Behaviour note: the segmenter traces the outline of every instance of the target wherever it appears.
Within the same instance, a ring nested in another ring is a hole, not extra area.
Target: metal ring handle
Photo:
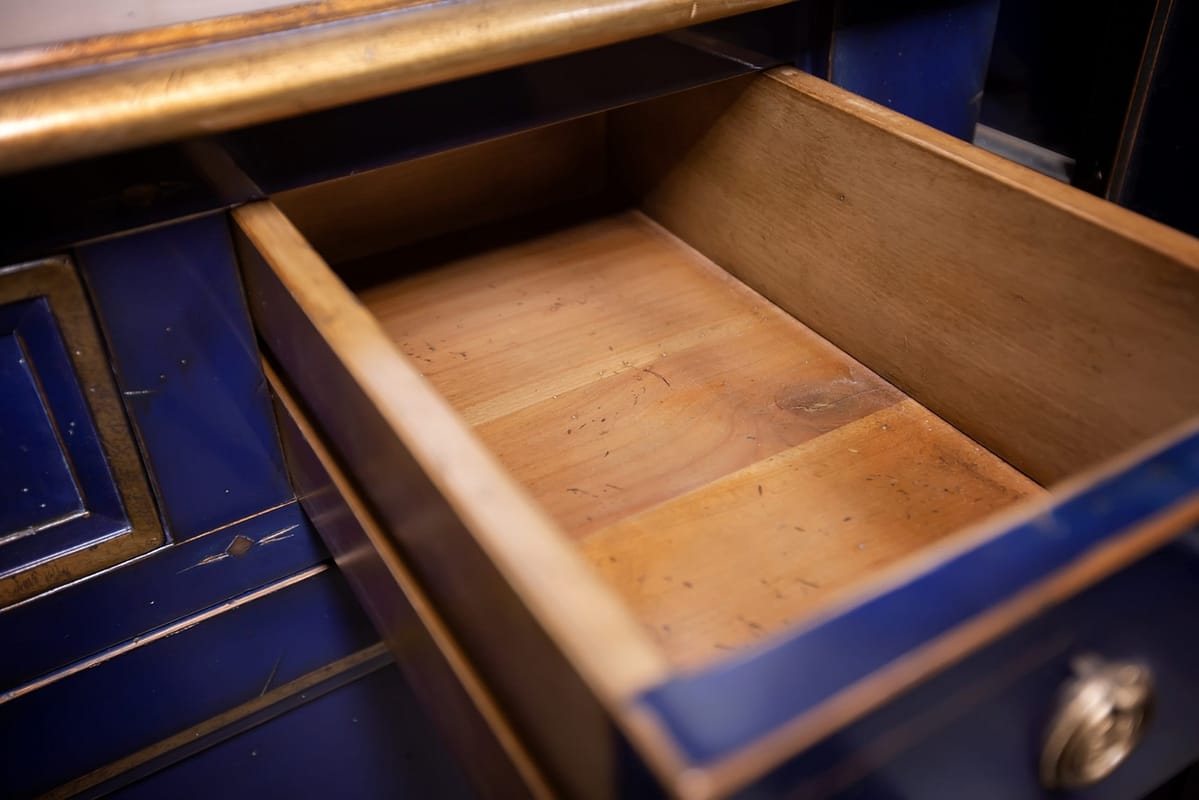
[[[1041,781],[1047,788],[1066,789],[1080,788],[1094,784],[1111,774],[1132,753],[1143,737],[1153,710],[1153,689],[1151,673],[1147,667],[1131,662],[1107,661],[1089,654],[1071,662],[1075,675],[1063,685],[1056,711],[1049,725],[1042,750]]]

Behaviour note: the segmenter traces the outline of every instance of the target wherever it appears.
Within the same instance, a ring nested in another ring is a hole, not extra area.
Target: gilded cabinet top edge
[[[315,25],[80,67],[12,73],[0,79],[0,173],[9,173],[133,147],[236,128],[362,100],[783,4],[783,0],[434,0]]]
[[[244,10],[235,10],[239,0],[226,0],[212,8],[163,8],[168,18],[157,24],[145,25],[119,9],[103,4],[70,34],[40,41],[35,31],[9,31],[19,40],[0,48],[0,82],[12,77],[24,81],[37,74],[69,67],[91,66],[109,62],[133,60],[149,55],[280,31],[436,1],[432,0],[274,0],[242,0]],[[28,37],[27,41],[19,42],[21,35]]]

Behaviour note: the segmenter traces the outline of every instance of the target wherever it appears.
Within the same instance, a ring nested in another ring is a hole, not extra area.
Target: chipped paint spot
[[[176,574],[181,574],[192,569],[205,566],[222,561],[230,557],[239,557],[244,555],[254,546],[255,541],[239,534],[232,539],[223,552],[218,553],[207,556],[191,566],[181,570]],[[289,529],[275,533],[284,533]]]
[[[225,551],[227,555],[238,557],[245,555],[253,546],[255,542],[247,537],[239,534],[232,539]]]

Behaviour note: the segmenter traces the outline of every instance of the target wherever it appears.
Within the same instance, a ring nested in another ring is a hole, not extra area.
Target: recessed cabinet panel
[[[0,417],[4,421],[0,433],[0,513],[6,540],[49,525],[83,512],[83,500],[46,398],[38,380],[27,343],[19,330],[13,330],[0,337],[0,386],[5,387],[0,397]],[[0,308],[0,313],[31,310],[32,301]]]
[[[163,535],[142,466],[84,295],[71,263],[63,257],[0,269],[0,607],[121,562],[163,543]]]

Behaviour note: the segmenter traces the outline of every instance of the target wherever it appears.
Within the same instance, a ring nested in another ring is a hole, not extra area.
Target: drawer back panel
[[[511,216],[594,195],[604,187],[606,174],[604,147],[605,116],[593,115],[463,147],[377,170],[286,192],[275,197],[276,204],[303,232],[316,249],[330,262],[345,262],[435,236],[474,227]]]

